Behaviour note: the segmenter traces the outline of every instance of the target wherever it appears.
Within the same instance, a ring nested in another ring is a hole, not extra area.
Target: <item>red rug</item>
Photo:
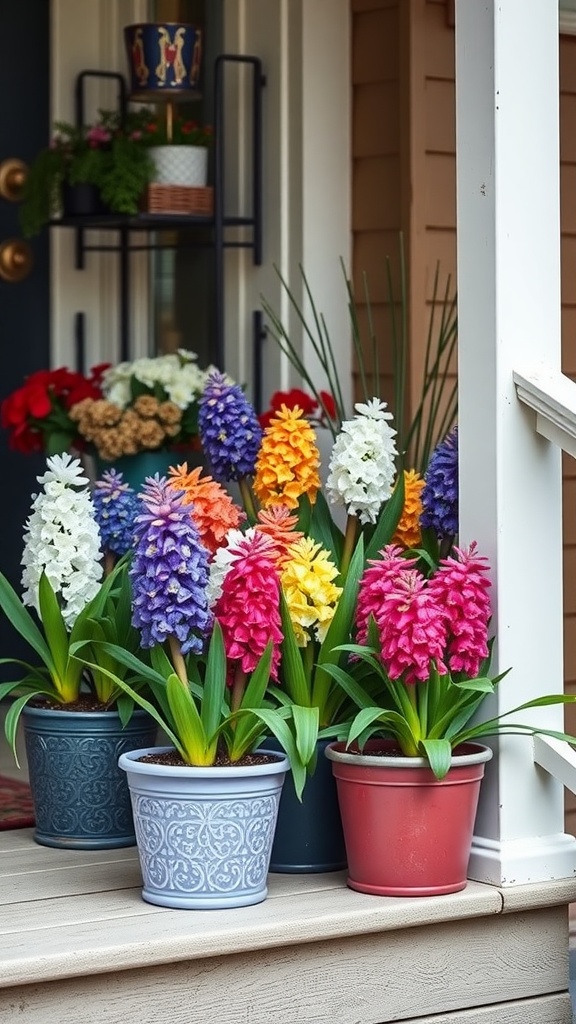
[[[34,826],[33,804],[29,787],[26,783],[0,775],[0,830],[7,830]]]

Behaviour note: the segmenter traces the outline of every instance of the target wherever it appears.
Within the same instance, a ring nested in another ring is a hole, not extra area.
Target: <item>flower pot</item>
[[[149,153],[155,166],[153,181],[159,184],[167,184],[192,187],[205,187],[207,183],[208,169],[208,150],[206,146],[180,145],[150,146]]]
[[[83,216],[98,216],[110,214],[110,210],[102,201],[99,189],[95,185],[86,183],[71,184],[63,183],[62,188],[62,214],[63,218]]]
[[[135,491],[139,491],[147,478],[157,473],[161,476],[167,476],[170,467],[186,462],[190,470],[200,465],[205,467],[205,459],[203,453],[197,447],[175,451],[161,450],[157,451],[141,452],[135,455],[121,457],[112,463],[96,458],[95,467],[97,478],[101,477],[103,472],[112,468],[122,473],[124,482],[129,484]]]
[[[366,743],[365,754],[348,752],[344,742],[330,744],[326,751],[336,778],[348,860],[348,886],[361,892],[389,896],[426,896],[456,892],[466,887],[467,871],[480,786],[485,764],[493,755],[489,748],[471,743],[463,745],[452,759],[452,766],[444,779],[438,782],[424,758],[408,758],[393,755],[394,742],[375,739]]]
[[[330,763],[324,755],[329,740],[318,740],[317,745],[317,759],[315,773],[307,777],[301,801],[297,799],[291,773],[287,777],[281,795],[278,818],[271,856],[270,870],[279,873],[313,873],[340,870],[346,868],[346,854],[335,780]],[[261,748],[268,750],[280,750],[280,746],[274,738],[267,738]]]
[[[200,79],[202,51],[202,30],[193,24],[165,23],[140,23],[124,27],[124,38],[130,73],[130,93],[136,99],[157,99],[159,91],[169,95],[177,94],[185,96],[197,91]]]
[[[263,901],[267,894],[266,882],[282,786],[289,764],[284,754],[272,763],[224,767],[172,766],[143,762],[138,759],[155,751],[143,749],[123,754],[119,761],[120,768],[126,771],[131,795],[138,849],[143,879],[142,899],[155,905],[185,909],[217,909],[249,906]],[[161,747],[154,752],[163,752],[171,748]]]
[[[143,710],[135,710],[128,724],[123,728],[116,711],[64,711],[26,706],[22,713],[27,758],[36,824],[34,838],[38,844],[52,847],[94,850],[116,848],[135,845],[135,837],[129,794],[125,777],[118,767],[118,756],[125,751],[154,742],[157,730],[156,724]]]

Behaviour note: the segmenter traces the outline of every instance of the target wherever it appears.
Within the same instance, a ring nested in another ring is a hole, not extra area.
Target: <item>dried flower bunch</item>
[[[110,461],[146,450],[157,450],[172,443],[181,433],[182,411],[172,402],[159,400],[151,395],[139,395],[130,407],[123,409],[110,400],[87,398],[70,409],[70,417],[77,427],[80,436],[96,449],[101,459]]]

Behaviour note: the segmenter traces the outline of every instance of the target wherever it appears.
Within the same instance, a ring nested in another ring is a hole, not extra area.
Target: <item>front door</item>
[[[28,164],[49,139],[49,78],[50,4],[45,0],[3,0],[0,9],[0,173],[2,162],[14,157]],[[49,233],[45,231],[30,242],[34,262],[31,270],[21,281],[11,281],[0,276],[0,400],[22,384],[26,376],[37,369],[49,368]],[[0,568],[19,590],[23,526],[29,512],[31,493],[38,489],[34,478],[43,468],[44,458],[10,451],[6,430],[0,429]],[[18,218],[18,202],[0,196],[0,264],[9,277],[14,263],[6,243],[23,239]],[[4,616],[0,616],[0,657],[25,652]],[[14,678],[10,671],[1,673],[1,678]]]

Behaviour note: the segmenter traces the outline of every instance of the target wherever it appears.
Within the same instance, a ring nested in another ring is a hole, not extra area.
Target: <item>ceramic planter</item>
[[[101,199],[100,191],[95,185],[87,183],[78,183],[73,185],[64,182],[62,186],[62,217],[71,217],[100,216],[111,212]]]
[[[162,23],[141,23],[127,26],[123,29],[130,74],[130,91],[133,98],[158,100],[158,94],[165,93],[167,100],[170,95],[194,95],[198,88],[200,80],[202,56],[202,30],[197,26],[185,23],[166,22]]]
[[[364,755],[347,751],[343,742],[330,744],[326,751],[336,778],[348,860],[348,885],[355,890],[376,895],[399,896],[425,896],[455,892],[466,887],[468,863],[480,786],[486,762],[493,756],[489,748],[473,743],[463,745],[452,759],[452,766],[444,779],[438,782],[424,758],[408,758],[391,755],[394,742],[376,739],[367,742]]]
[[[194,187],[205,187],[207,183],[208,169],[208,150],[205,146],[171,145],[150,147],[149,153],[154,165],[153,182],[160,184]]]
[[[210,767],[173,766],[142,762],[139,758],[155,751],[143,749],[124,754],[119,759],[120,768],[126,772],[131,795],[138,849],[143,879],[142,899],[156,905],[185,909],[216,909],[242,907],[262,902],[267,896],[266,882],[282,786],[290,764],[283,754],[275,762],[250,766]],[[170,750],[163,746],[154,752]]]
[[[279,873],[314,873],[341,870],[346,867],[346,854],[335,781],[330,763],[324,755],[329,740],[319,740],[317,744],[317,758],[315,773],[307,777],[301,801],[297,799],[291,773],[287,778],[281,794],[278,818],[271,856],[270,870]],[[279,750],[279,743],[274,739],[267,739],[262,745],[264,749]]]
[[[169,467],[186,462],[190,470],[198,466],[205,467],[206,463],[205,457],[199,447],[189,447],[171,451],[167,450],[143,451],[134,455],[124,456],[111,463],[96,457],[95,464],[95,472],[98,479],[104,471],[112,469],[122,473],[123,481],[137,491],[141,488],[147,478],[157,473],[161,476],[168,476]]]
[[[124,751],[154,742],[157,730],[155,722],[143,711],[137,709],[124,729],[116,711],[71,712],[26,706],[22,713],[25,743],[36,825],[34,838],[39,844],[52,847],[92,850],[117,848],[135,845],[135,838],[129,793],[124,774],[118,769],[118,758]]]

